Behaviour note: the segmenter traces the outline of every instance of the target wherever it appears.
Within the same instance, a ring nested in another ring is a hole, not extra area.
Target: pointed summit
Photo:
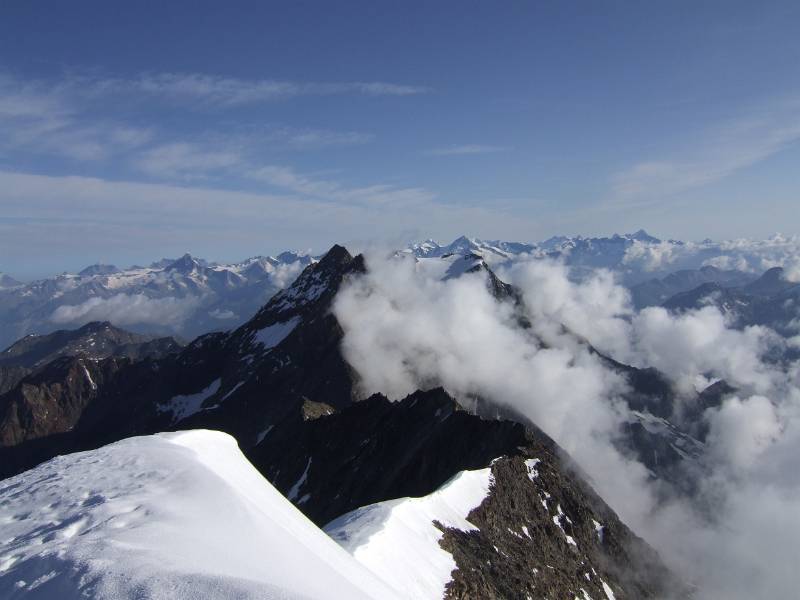
[[[635,240],[648,243],[659,243],[661,240],[650,235],[643,229],[639,229],[639,230],[625,237]]]
[[[166,270],[173,271],[177,271],[183,273],[189,273],[197,269],[200,265],[199,261],[191,256],[188,252],[181,257],[177,259],[166,267]]]
[[[85,268],[77,274],[81,277],[89,277],[97,275],[108,275],[120,272],[120,269],[113,265],[102,264],[98,263],[98,264],[91,265]]]
[[[346,264],[352,261],[353,258],[346,248],[335,243],[324,256],[320,259],[319,264],[320,267],[327,267],[330,265],[339,265]]]
[[[5,273],[0,272],[0,288],[7,288],[16,287],[22,285],[21,283],[8,275],[4,274]]]
[[[467,251],[477,247],[476,240],[463,235],[453,241],[448,247],[452,252],[461,251]]]
[[[311,315],[321,316],[327,313],[330,304],[345,276],[354,273],[364,273],[366,270],[362,254],[354,257],[344,247],[336,244],[318,262],[308,265],[289,287],[277,293],[243,328],[261,329],[274,323],[285,322],[289,319]]]

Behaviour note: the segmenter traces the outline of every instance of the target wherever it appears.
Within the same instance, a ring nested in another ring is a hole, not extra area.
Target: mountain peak
[[[0,272],[0,288],[13,287],[22,285],[21,283],[8,275],[4,273]]]
[[[339,265],[349,263],[353,258],[346,248],[335,243],[319,261],[319,266],[324,268],[330,265]]]
[[[172,270],[184,273],[188,273],[200,266],[199,261],[193,257],[188,252],[181,257],[177,259],[166,267],[166,270]]]
[[[119,272],[121,270],[114,265],[98,263],[89,266],[85,268],[77,274],[81,277],[86,277],[98,275],[107,275]]]
[[[105,329],[115,329],[111,322],[107,321],[92,321],[87,323],[78,329],[79,332],[88,332],[99,331]]]
[[[471,248],[477,245],[475,239],[467,237],[466,235],[462,235],[453,241],[449,246],[449,248],[454,249],[462,249]]]
[[[764,272],[761,277],[744,287],[745,292],[761,296],[769,296],[780,293],[796,285],[785,278],[785,273],[783,267],[773,267]]]
[[[285,251],[274,257],[281,263],[287,264],[295,262],[302,259],[307,256],[305,253],[298,251]]]
[[[640,229],[635,232],[625,237],[639,241],[651,243],[659,243],[661,240],[648,234],[644,229]]]

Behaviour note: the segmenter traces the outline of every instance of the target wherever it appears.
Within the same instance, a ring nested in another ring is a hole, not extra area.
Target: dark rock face
[[[607,598],[606,587],[619,599],[687,597],[687,588],[676,581],[651,548],[621,523],[615,513],[576,475],[565,468],[559,456],[550,447],[533,444],[524,450],[527,455],[536,457],[526,459],[522,456],[502,457],[490,463],[493,485],[487,498],[469,514],[468,520],[477,527],[477,531],[465,531],[440,527],[444,534],[440,545],[453,555],[458,567],[447,587],[445,597],[455,599],[488,598],[586,598]]]
[[[734,324],[742,326],[753,321],[755,317],[757,305],[761,303],[756,297],[745,293],[738,288],[727,288],[715,283],[706,283],[686,292],[681,293],[671,297],[663,303],[664,308],[676,313],[681,313],[691,310],[696,310],[706,306],[715,306],[724,314],[729,315]]]
[[[753,295],[770,297],[784,292],[796,286],[798,284],[788,281],[785,277],[785,273],[783,267],[774,267],[766,271],[761,277],[749,284],[743,287],[743,292]]]
[[[7,449],[22,446],[26,443],[71,431],[77,425],[88,405],[97,397],[99,388],[111,380],[119,369],[129,362],[125,359],[108,359],[104,361],[93,361],[80,358],[64,357],[48,363],[45,367],[26,377],[13,389],[0,397],[0,447]],[[11,461],[5,460],[1,468],[5,471],[12,466]]]
[[[515,454],[535,436],[552,443],[543,433],[527,431],[521,424],[508,421],[482,419],[463,410],[453,398],[440,388],[425,392],[416,392],[400,402],[391,402],[378,394],[332,415],[282,426],[267,434],[262,442],[248,452],[248,457],[277,488],[289,496],[292,489],[305,476],[293,499],[314,522],[323,524],[342,514],[364,505],[397,497],[426,495],[434,491],[458,471],[483,467],[496,457],[505,454]]]
[[[131,333],[101,322],[93,322],[73,331],[64,330],[41,336],[27,336],[0,354],[0,476],[10,475],[73,447],[65,442],[80,430],[87,412],[96,402],[114,389],[119,375],[138,361],[165,358],[181,349],[173,338],[156,338]]]
[[[31,370],[27,368],[19,366],[4,366],[0,365],[0,395],[4,394],[15,387]]]
[[[160,357],[179,351],[181,347],[172,337],[159,338],[129,332],[114,326],[107,322],[91,322],[76,330],[61,330],[45,335],[29,335],[13,344],[0,354],[0,366],[35,369],[62,356],[83,356],[90,359],[102,359],[110,356],[127,357],[138,359],[146,357]]]
[[[602,581],[620,598],[665,598],[667,587],[681,589],[650,547],[630,531],[583,480],[554,442],[540,430],[511,421],[481,418],[463,410],[443,389],[412,393],[402,401],[390,402],[378,395],[327,416],[271,431],[248,455],[273,484],[320,526],[356,508],[385,500],[429,495],[460,471],[491,467],[494,485],[488,498],[468,516],[479,532],[445,529],[440,545],[454,556],[458,567],[447,590],[447,598],[574,598],[584,589],[594,598],[605,598]]]
[[[752,325],[767,326],[785,337],[795,336],[797,319],[800,318],[800,284],[786,280],[783,268],[777,267],[768,270],[761,277],[746,285],[738,286],[716,283],[707,283],[668,298],[662,306],[678,314],[708,306],[714,306],[721,311],[732,326],[740,328]]]
[[[722,270],[712,266],[705,266],[695,270],[682,270],[672,273],[661,279],[652,279],[633,286],[630,290],[634,306],[641,308],[660,305],[676,294],[687,292],[704,284],[712,283],[720,286],[733,287],[745,285],[753,281],[755,276],[745,272],[734,270]]]
[[[127,357],[137,361],[146,358],[160,358],[179,351],[182,346],[171,337],[161,338],[136,334],[117,328],[106,322],[92,322],[76,330],[61,330],[42,336],[29,335],[14,343],[0,354],[0,396],[12,390],[28,375],[56,360],[65,357],[81,357],[91,360],[98,360],[110,357]]]

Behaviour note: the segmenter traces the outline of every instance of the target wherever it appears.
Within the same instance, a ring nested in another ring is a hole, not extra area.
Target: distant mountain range
[[[145,267],[136,266],[125,269],[99,264],[87,267],[76,274],[66,274],[25,284],[16,282],[0,285],[0,348],[29,333],[44,334],[66,326],[78,326],[93,321],[107,321],[141,333],[181,336],[189,339],[206,332],[234,327],[245,321],[276,292],[290,283],[303,268],[315,260],[310,256],[285,251],[276,257],[256,257],[234,264],[210,263],[187,254],[177,259],[163,259]]]
[[[440,257],[449,254],[478,253],[491,265],[526,258],[552,258],[562,260],[573,268],[576,276],[600,268],[610,269],[618,274],[624,284],[631,286],[678,271],[694,271],[707,267],[757,276],[769,268],[793,261],[800,255],[800,239],[778,236],[765,240],[736,240],[717,242],[707,239],[700,242],[689,242],[674,240],[661,240],[642,230],[628,234],[615,234],[609,237],[557,236],[538,243],[513,242],[462,237],[444,245],[432,240],[411,244],[400,252],[420,257]]]
[[[274,257],[256,257],[234,264],[214,264],[187,254],[177,259],[161,259],[146,267],[136,266],[124,269],[102,264],[90,265],[76,274],[67,274],[23,284],[6,275],[0,275],[0,348],[29,333],[41,334],[94,321],[107,321],[136,332],[191,339],[206,332],[233,329],[241,324],[279,290],[290,284],[303,268],[317,260],[310,256],[286,251]],[[422,258],[475,255],[494,268],[513,261],[548,258],[561,260],[571,267],[572,277],[580,279],[600,268],[612,270],[630,290],[636,308],[661,304],[676,294],[686,292],[706,282],[736,288],[754,280],[770,267],[787,266],[800,254],[800,239],[777,237],[762,241],[690,242],[657,239],[643,230],[632,233],[607,237],[557,236],[536,244],[461,237],[446,245],[432,240],[411,244],[397,253]],[[789,269],[782,276],[789,277]]]

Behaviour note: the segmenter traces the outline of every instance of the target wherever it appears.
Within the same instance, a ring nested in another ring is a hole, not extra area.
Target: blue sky
[[[793,2],[382,2],[66,2],[9,1],[0,6],[0,270],[25,278],[103,260],[123,265],[186,252],[225,261],[290,248],[325,249],[330,243],[381,239],[392,244],[427,236],[447,240],[463,233],[480,237],[534,241],[556,234],[605,234],[643,227],[659,236],[691,239],[796,234],[800,173],[800,35],[800,5]]]

